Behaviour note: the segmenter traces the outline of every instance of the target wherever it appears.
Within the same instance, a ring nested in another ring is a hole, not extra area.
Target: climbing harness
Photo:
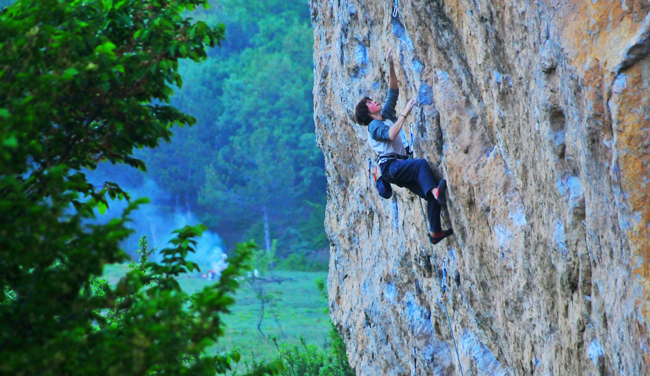
[[[398,0],[395,0],[394,3],[394,9],[392,15],[392,17],[396,18],[398,15]]]

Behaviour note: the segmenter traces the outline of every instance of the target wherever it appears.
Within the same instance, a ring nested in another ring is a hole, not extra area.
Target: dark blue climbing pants
[[[428,163],[425,159],[411,159],[405,160],[389,159],[381,165],[381,174],[389,183],[406,188],[427,201],[427,211],[429,223],[429,230],[434,232],[441,231],[440,211],[441,211],[440,205],[431,192],[438,184]]]

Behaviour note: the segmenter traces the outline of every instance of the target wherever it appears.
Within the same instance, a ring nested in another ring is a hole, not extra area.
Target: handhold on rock
[[[418,103],[421,105],[429,105],[433,104],[433,92],[431,86],[430,86],[426,83],[422,83],[418,91]]]
[[[547,74],[552,72],[557,68],[557,64],[553,56],[552,49],[552,45],[550,40],[546,40],[546,41],[540,52],[540,59],[541,57],[540,63],[542,71]]]

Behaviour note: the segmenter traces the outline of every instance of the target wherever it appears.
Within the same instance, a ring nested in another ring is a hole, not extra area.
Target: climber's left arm
[[[399,94],[398,83],[395,72],[392,54],[392,50],[391,48],[387,54],[387,60],[389,64],[389,68],[390,72],[389,77],[389,90],[387,98],[382,110],[381,114],[384,119],[389,119],[395,122],[398,120],[396,113],[395,108]]]
[[[392,52],[392,48],[390,48],[387,54],[387,58],[386,58],[389,64],[389,88],[392,89],[398,89],[398,83],[394,67],[394,64]]]

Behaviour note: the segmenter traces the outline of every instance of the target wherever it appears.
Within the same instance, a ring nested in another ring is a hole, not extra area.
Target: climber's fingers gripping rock
[[[404,117],[408,116],[416,103],[416,99],[412,99],[408,101],[403,113]]]
[[[389,64],[393,64],[393,53],[392,55],[393,49],[391,48],[389,48],[388,52],[386,54],[386,60]]]

